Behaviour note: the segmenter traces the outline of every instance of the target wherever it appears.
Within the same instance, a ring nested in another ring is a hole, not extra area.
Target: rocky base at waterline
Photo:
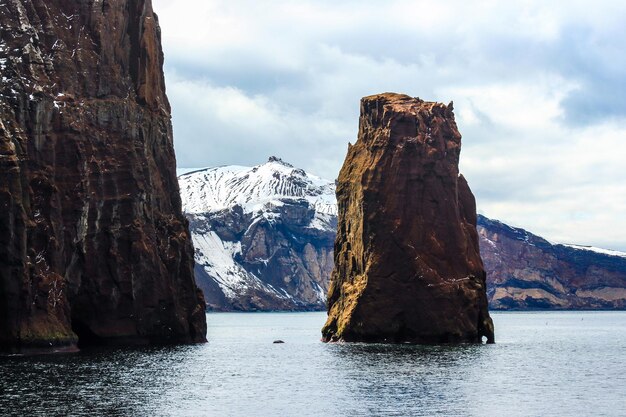
[[[323,341],[337,341],[443,343],[494,341],[494,331],[487,304],[485,273],[479,251],[474,198],[465,180],[457,171],[462,139],[456,126],[451,105],[429,102],[403,95],[388,93],[362,98],[357,143],[348,147],[348,154],[339,175],[337,188],[338,228],[334,254],[335,268],[332,274],[328,297],[328,319],[322,330]]]
[[[328,280],[333,267],[332,251],[336,227],[335,184],[309,174],[273,156],[267,163],[254,167],[228,166],[206,169],[179,176],[184,210],[189,220],[195,248],[196,282],[204,292],[208,309],[225,311],[324,310]]]
[[[149,0],[70,1],[56,0],[17,0],[0,3],[0,247],[0,349],[15,351],[34,348],[111,343],[194,342],[206,340],[204,301],[193,280],[193,251],[180,200],[176,176],[169,103],[165,94],[159,24]]]

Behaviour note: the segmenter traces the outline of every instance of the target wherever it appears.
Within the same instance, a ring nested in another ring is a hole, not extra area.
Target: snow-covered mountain
[[[188,213],[194,214],[221,211],[238,205],[246,212],[262,212],[267,205],[280,205],[285,200],[305,200],[317,213],[337,215],[334,183],[298,169],[276,157],[270,157],[267,163],[252,168],[232,165],[205,169],[184,174],[179,178],[184,209]]]
[[[190,172],[179,177],[183,208],[188,217],[195,248],[196,280],[204,292],[209,308],[228,310],[281,310],[324,309],[328,281],[333,265],[332,253],[336,224],[335,184],[296,168],[276,157],[271,157],[267,163],[255,167],[223,166]]]

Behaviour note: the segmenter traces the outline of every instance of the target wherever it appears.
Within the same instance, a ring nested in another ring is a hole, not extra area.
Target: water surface
[[[372,415],[395,416],[626,416],[626,312],[550,312],[546,313],[492,313],[496,327],[496,345],[426,346],[346,344],[322,344],[319,340],[325,313],[222,313],[207,315],[209,344],[190,346],[88,350],[77,354],[0,358],[0,415],[64,415],[267,416],[368,416]],[[284,340],[285,344],[272,344],[275,339]]]

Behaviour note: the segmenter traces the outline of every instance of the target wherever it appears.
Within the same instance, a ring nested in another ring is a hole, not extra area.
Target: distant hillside
[[[591,247],[557,244],[553,244],[522,229],[511,227],[503,223],[478,215],[478,230],[480,238],[481,253],[488,276],[488,292],[491,308],[499,309],[626,309],[626,253]]]
[[[194,171],[179,177],[183,207],[189,220],[195,248],[196,281],[204,291],[209,310],[325,310],[326,291],[333,266],[333,249],[337,221],[334,182],[317,177],[272,156],[267,163],[254,167],[226,166]],[[598,248],[553,244],[524,230],[479,215],[478,226],[482,256],[487,273],[489,302],[492,309],[626,309],[626,254]]]

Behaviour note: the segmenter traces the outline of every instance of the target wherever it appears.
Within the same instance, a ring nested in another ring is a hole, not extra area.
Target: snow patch
[[[335,183],[310,174],[272,157],[267,163],[253,167],[238,166],[232,165],[200,170],[181,175],[179,181],[184,211],[193,214],[219,211],[239,205],[247,214],[264,211],[268,204],[276,207],[282,204],[281,199],[304,199],[319,213],[336,215]]]
[[[318,296],[318,298],[321,302],[326,303],[327,299],[326,293],[322,288],[317,282],[313,282],[314,288]]]
[[[609,249],[605,249],[591,246],[576,245],[572,244],[563,244],[561,245],[579,250],[589,251],[606,255],[626,258],[626,253]]]
[[[195,249],[195,260],[197,264],[202,266],[209,274],[215,278],[227,297],[234,297],[237,288],[245,287],[246,280],[248,273],[234,262],[235,255],[241,252],[241,245],[239,241],[235,243],[222,241],[215,232],[211,231],[205,234],[195,234],[192,236]]]
[[[264,292],[271,293],[280,298],[291,298],[280,291],[278,291],[268,284],[263,283],[260,279],[253,274],[247,271],[235,262],[235,257],[241,253],[241,243],[222,240],[213,230],[206,233],[192,233],[192,238],[195,249],[195,262],[205,270],[208,275],[215,279],[220,288],[226,297],[233,300],[249,289],[256,289]]]

